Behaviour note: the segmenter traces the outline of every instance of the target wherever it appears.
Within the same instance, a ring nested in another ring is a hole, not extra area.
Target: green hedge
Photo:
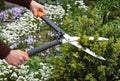
[[[66,31],[64,32],[66,32],[73,36],[78,36],[82,39],[78,40],[80,44],[81,44],[85,47],[83,48],[87,47],[89,48],[97,54],[102,56],[106,59],[105,61],[101,60],[100,60],[89,55],[82,50],[75,47],[69,44],[65,44],[61,46],[61,52],[57,53],[55,57],[55,58],[49,60],[53,62],[54,68],[54,72],[53,76],[54,80],[59,81],[120,81],[120,57],[120,34],[120,18],[118,15],[112,16],[115,18],[108,18],[109,15],[106,15],[106,13],[111,12],[111,8],[110,8],[109,3],[103,4],[104,2],[100,1],[102,2],[99,1],[99,4],[96,4],[94,8],[88,7],[88,9],[87,10],[83,10],[78,8],[78,5],[73,5],[73,4],[72,0],[70,4],[71,8],[68,9],[64,4],[64,6],[65,8],[68,13],[63,19],[63,24],[59,26]],[[99,36],[105,37],[110,39],[107,41],[103,41],[99,42],[96,40]],[[93,36],[96,38],[94,41],[90,41],[88,40],[88,36]],[[116,1],[112,1],[110,4],[115,2]],[[102,10],[103,6],[106,9]],[[116,4],[111,5],[114,6],[116,6]],[[118,2],[120,1],[118,0],[117,0]],[[109,1],[111,0],[106,0]],[[104,19],[105,17],[105,21]]]
[[[87,47],[93,51],[97,54],[102,56],[107,60],[100,60],[89,55],[82,50],[75,47],[69,44],[64,44],[60,46],[61,50],[58,52],[53,51],[52,53],[53,53],[51,57],[47,57],[43,62],[47,60],[47,62],[53,65],[53,67],[52,72],[53,72],[52,76],[49,81],[120,81],[120,68],[119,70],[120,64],[120,33],[120,19],[119,14],[117,15],[110,15],[113,13],[112,10],[116,10],[118,14],[119,12],[120,7],[119,4],[119,0],[113,1],[115,0],[106,0],[106,2],[103,0],[96,2],[94,3],[96,4],[90,3],[95,7],[89,7],[88,5],[87,9],[81,8],[79,8],[79,3],[75,5],[74,4],[75,0],[61,0],[61,4],[65,10],[67,12],[66,13],[62,19],[58,18],[57,18],[56,22],[58,22],[59,27],[61,27],[64,31],[72,36],[79,36],[81,39],[77,41],[85,47]],[[39,68],[39,63],[38,65],[40,59],[35,57],[31,63],[29,60],[28,64],[33,68],[29,68],[32,70],[35,70]],[[101,41],[99,42],[96,40],[99,36],[105,37],[110,39],[107,41]],[[93,36],[96,38],[94,41],[90,41],[88,40],[88,36]],[[69,4],[69,7],[65,5]],[[95,1],[93,0],[92,0],[93,2]],[[111,1],[110,3],[108,2]]]

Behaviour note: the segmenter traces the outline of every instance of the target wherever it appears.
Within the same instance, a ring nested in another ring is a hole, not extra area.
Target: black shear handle
[[[57,45],[61,44],[61,40],[54,40],[46,44],[36,48],[27,52],[24,52],[23,54],[28,57],[29,56],[35,55],[36,54],[47,49]]]
[[[62,29],[61,29],[52,21],[47,17],[46,17],[44,13],[40,11],[38,11],[37,14],[37,16],[44,20],[49,26],[53,28],[56,32],[62,36],[63,36],[64,33]]]
[[[24,55],[28,57],[29,56],[31,56],[40,52],[47,49],[59,44],[61,44],[61,40],[59,39],[55,39],[57,40],[54,40],[44,45],[34,49],[27,52],[24,52]],[[48,18],[47,18],[43,12],[39,11],[37,12],[37,16],[44,20],[47,24],[55,30],[59,36],[60,37],[64,35],[63,29],[62,31],[55,23],[54,23]]]

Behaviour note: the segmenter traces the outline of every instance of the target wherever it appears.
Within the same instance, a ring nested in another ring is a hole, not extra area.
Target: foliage
[[[107,1],[103,0],[98,1],[100,0],[93,0],[87,1],[89,0],[84,0],[84,2],[90,6],[91,6],[92,3],[94,5],[90,8],[92,8],[96,7],[98,10],[99,11],[97,13],[101,14],[102,18],[103,16],[103,23],[105,23],[116,18],[118,15],[120,18],[120,0],[114,0],[116,1],[112,0],[105,0]]]
[[[63,23],[60,27],[66,31],[68,33],[73,36],[79,36],[80,38],[78,41],[85,49],[86,47],[93,51],[98,55],[102,56],[106,59],[105,61],[101,60],[98,59],[91,56],[86,53],[81,49],[79,49],[71,45],[67,44],[62,45],[61,48],[61,52],[57,53],[58,57],[53,59],[54,71],[53,78],[58,81],[116,81],[120,80],[119,72],[120,68],[119,70],[120,65],[119,64],[120,60],[119,56],[120,52],[119,46],[120,37],[119,33],[120,27],[120,17],[117,15],[114,16],[114,19],[107,19],[110,21],[106,21],[104,24],[103,21],[104,10],[109,11],[109,8],[108,10],[104,9],[103,11],[97,7],[98,5],[92,9],[89,6],[88,10],[80,11],[80,9],[74,5],[74,6],[70,7],[73,9],[63,8],[68,12],[72,12],[67,14],[70,14],[65,16],[63,19]],[[109,40],[107,41],[97,41],[97,38],[100,37],[100,36],[109,38]],[[88,38],[88,36],[94,36],[95,38],[95,40],[94,41],[90,41]],[[83,13],[84,11],[84,15]]]
[[[112,10],[116,10],[118,11],[114,13],[119,13],[119,0],[113,1],[115,0],[107,0],[107,2],[103,0],[98,1],[94,0],[90,0],[93,2],[92,6],[85,6],[83,1],[81,0],[76,2],[75,0],[59,0],[60,3],[58,7],[51,6],[47,5],[48,9],[47,10],[49,14],[46,15],[56,22],[64,31],[72,36],[78,36],[81,38],[77,41],[85,48],[88,48],[93,51],[98,55],[102,56],[107,60],[101,60],[89,55],[82,50],[75,47],[69,44],[64,44],[60,46],[60,50],[56,52],[55,49],[54,49],[47,54],[52,54],[51,56],[47,55],[46,54],[46,58],[41,57],[43,58],[35,57],[36,56],[31,57],[30,61],[26,63],[25,67],[29,66],[30,68],[25,69],[27,73],[25,75],[21,75],[18,71],[23,69],[24,68],[19,68],[19,70],[16,67],[14,70],[12,67],[12,73],[17,72],[19,77],[24,76],[34,79],[35,77],[39,78],[37,80],[42,78],[42,74],[47,73],[47,70],[49,70],[48,74],[52,75],[53,76],[44,76],[44,80],[46,78],[50,78],[46,80],[51,81],[119,81],[120,79],[120,68],[119,70],[120,64],[120,34],[119,36],[120,30],[120,19],[119,14],[113,16],[112,14]],[[27,38],[25,41],[21,41],[23,36],[23,39],[26,35],[29,40],[30,38],[28,46],[36,46],[36,47],[42,44],[43,44],[43,40],[39,40],[42,39],[37,37],[41,34],[38,34],[42,31],[37,31],[35,27],[37,27],[34,25],[39,23],[40,28],[40,29],[44,28],[48,31],[47,25],[42,22],[40,24],[40,20],[35,18],[33,18],[32,14],[31,16],[27,15],[32,13],[28,12],[22,20],[26,20],[23,22],[19,20],[13,24],[9,25],[8,26],[8,27],[12,27],[17,26],[15,27],[22,26],[26,28],[27,25],[27,28],[25,32],[28,31],[27,33],[21,33],[23,34],[20,39],[21,39],[18,46],[15,48],[24,49],[25,49],[27,45],[26,45],[28,41]],[[2,72],[8,70],[9,67],[4,63],[0,66]],[[98,37],[105,37],[109,39],[108,41],[97,41]],[[7,79],[5,78],[7,75],[9,79],[11,77],[10,72],[9,75],[7,74],[3,74],[3,76],[1,75],[2,79]],[[41,67],[45,62],[45,67],[46,65],[51,69],[43,69],[43,67]],[[91,41],[90,39],[89,41],[89,36],[93,36],[95,39]],[[29,32],[32,30],[29,30],[30,26],[32,28],[34,32]],[[28,77],[29,73],[33,77]],[[6,30],[10,30],[12,29],[7,28],[6,29]],[[37,74],[35,74],[38,71],[40,75]],[[33,39],[38,40],[40,41],[34,41]],[[60,5],[62,6],[64,10],[60,7]],[[14,38],[13,39],[10,43],[15,40]],[[43,57],[45,55],[44,51],[43,53]],[[41,71],[37,69],[42,68]],[[58,11],[62,11],[59,13],[57,13]],[[19,23],[23,23],[20,26]],[[44,34],[47,31],[43,31]],[[60,10],[55,9],[60,8]],[[55,13],[49,13],[51,12],[55,12]],[[21,28],[20,30],[22,32],[23,32]],[[5,64],[5,68],[4,69],[4,64]],[[52,35],[53,37],[53,33],[52,31]],[[7,41],[10,39],[6,39]],[[33,42],[33,44],[30,43]],[[45,35],[40,35],[43,36]],[[14,33],[13,36],[14,37]]]
[[[50,37],[48,35],[50,30],[48,31],[44,29],[48,29],[48,26],[43,22],[42,22],[40,18],[38,18],[34,17],[32,13],[28,10],[24,8],[21,8],[20,6],[20,12],[25,12],[19,19],[12,23],[4,26],[1,26],[1,34],[3,37],[5,42],[9,44],[11,49],[15,48],[13,49],[21,49],[27,51],[34,48],[34,47],[38,47],[40,45],[45,44],[43,43],[47,42],[46,37]],[[59,17],[61,18],[64,13],[64,11],[61,6],[48,5],[46,4],[45,6],[47,15],[52,19],[52,18],[57,19]],[[18,12],[18,8],[13,8],[11,9],[5,10],[8,11],[12,11],[14,9],[15,12],[16,10],[17,9]],[[50,15],[50,12],[54,12],[52,13]],[[18,15],[15,17],[19,17],[19,15]],[[55,9],[52,9],[53,8]],[[60,14],[62,15],[59,15]],[[41,41],[43,42],[40,42]]]
[[[36,62],[39,67],[37,67],[34,71],[30,68],[33,68],[34,65],[34,67],[37,65],[33,64],[34,62],[30,60],[31,63],[29,64],[23,65],[21,65],[17,67],[10,65],[9,66],[5,60],[0,60],[0,81],[29,81],[27,80],[32,81],[45,81],[49,79],[52,73],[53,68],[51,64],[47,63],[43,63],[43,62],[36,60]],[[40,58],[38,59],[40,60]],[[30,65],[31,64],[31,67]]]
[[[39,46],[50,40],[48,37],[50,36],[51,38],[52,34],[52,31],[48,30],[48,26],[43,22],[42,22],[40,18],[38,18],[34,17],[32,13],[28,10],[25,9],[25,13],[18,19],[16,21],[6,25],[1,25],[0,27],[1,29],[0,33],[2,38],[1,39],[5,41],[9,44],[11,49],[20,49],[25,51],[29,51],[29,50]],[[3,60],[0,61],[1,65],[0,70],[1,75],[0,76],[0,80],[3,81],[21,81],[19,80],[25,81],[27,80],[32,81],[45,81],[49,79],[52,73],[53,67],[51,63],[46,61],[47,60],[42,60],[44,56],[48,57],[52,52],[48,49],[46,52],[42,52],[41,55],[42,58],[36,57],[35,56],[30,59],[25,65],[21,65],[20,67],[14,67],[10,65],[10,66]],[[62,17],[64,13],[64,11],[61,6],[48,5],[46,4],[47,15],[52,19],[52,18],[57,19],[58,17]],[[57,50],[57,47],[55,47],[54,50]],[[53,12],[55,13],[51,13],[51,15],[50,16],[50,12]],[[20,73],[20,72],[24,72],[25,73]],[[50,9],[53,8],[55,9]],[[6,72],[7,70],[7,74]],[[58,49],[59,51],[59,48]]]

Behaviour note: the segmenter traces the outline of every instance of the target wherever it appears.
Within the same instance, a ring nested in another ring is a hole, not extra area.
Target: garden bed
[[[109,0],[105,1],[106,0],[102,0],[97,2],[93,0],[87,2],[91,3],[86,6],[82,0],[76,2],[76,0],[62,0],[61,3],[58,3],[54,5],[46,4],[45,3],[45,8],[47,12],[46,16],[56,23],[59,27],[72,36],[79,36],[81,39],[77,41],[85,47],[83,48],[88,48],[93,51],[98,55],[102,56],[106,59],[105,61],[95,58],[82,51],[82,50],[70,45],[71,44],[63,44],[59,46],[59,50],[56,50],[57,47],[53,48],[49,50],[49,49],[36,55],[32,57],[30,57],[30,59],[27,63],[22,65],[18,67],[14,67],[10,65],[7,64],[4,60],[0,60],[0,80],[3,81],[10,81],[10,80],[14,81],[18,80],[18,81],[22,80],[23,81],[29,80],[34,81],[119,81],[120,79],[120,68],[119,70],[120,64],[120,30],[120,19],[119,15],[112,16],[112,9],[113,9],[119,13],[120,5],[119,7],[120,0],[113,1]],[[5,26],[0,26],[2,30],[0,35],[4,36],[3,37],[3,40],[13,49],[20,49],[25,51],[33,49],[47,42],[52,39],[53,33],[54,31],[39,18],[34,17],[30,11],[26,10],[22,17],[14,21],[16,22],[11,22]],[[99,37],[104,37],[109,39],[108,41],[104,41],[98,42],[96,39]],[[89,41],[88,38],[90,36],[96,37],[94,41]],[[46,33],[48,35],[45,37]]]

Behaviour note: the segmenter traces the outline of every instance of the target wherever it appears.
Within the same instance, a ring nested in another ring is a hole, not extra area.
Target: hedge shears
[[[40,11],[37,12],[38,17],[39,17],[43,20],[51,27],[56,31],[56,34],[54,36],[55,39],[54,40],[49,42],[46,44],[41,46],[29,51],[25,52],[24,53],[25,56],[31,56],[38,53],[47,49],[55,46],[60,44],[67,43],[71,44],[76,47],[79,48],[81,48],[83,51],[92,56],[102,60],[104,60],[106,59],[101,56],[94,54],[96,53],[92,51],[88,48],[83,48],[83,46],[79,44],[77,40],[81,38],[79,37],[72,37],[66,33],[61,29],[52,21],[47,17],[46,17],[44,13]],[[103,37],[99,37],[98,40],[99,41],[108,40],[108,39]],[[94,37],[89,37],[89,40],[94,40]]]

